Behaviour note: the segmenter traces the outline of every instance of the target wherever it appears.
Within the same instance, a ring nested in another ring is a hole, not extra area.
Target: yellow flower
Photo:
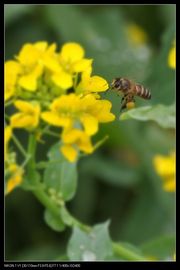
[[[50,57],[53,57],[56,48],[55,44],[53,44],[48,47],[48,46],[47,42],[37,42],[33,44],[28,43],[24,45],[21,50],[18,56],[16,57],[20,64],[23,70],[23,73],[19,79],[18,84],[20,86],[26,90],[31,91],[36,91],[37,89],[38,84],[38,79],[42,74],[44,70],[44,68],[49,60]]]
[[[6,162],[8,151],[8,144],[12,134],[12,130],[10,126],[6,126],[5,128],[5,132],[4,136],[5,134],[4,143],[4,159]]]
[[[22,182],[23,169],[17,165],[15,164],[11,164],[8,169],[8,170],[10,174],[10,176],[7,182],[6,193],[7,194],[11,192],[14,188]]]
[[[60,65],[59,69],[55,68],[52,76],[52,80],[55,84],[61,88],[66,89],[67,89],[73,86],[73,83],[74,75],[78,73],[82,72],[88,68],[92,63],[92,59],[88,59],[84,58],[84,49],[77,43],[72,43],[67,43],[63,45],[61,50],[58,56],[58,61]],[[55,61],[53,66],[57,66],[57,62]]]
[[[175,162],[175,154],[174,152],[167,156],[157,155],[156,155],[153,160],[154,165],[157,172],[162,178],[163,180],[163,187],[165,191],[170,192],[174,192],[176,188],[175,171],[176,173]]]
[[[92,67],[90,66],[89,68],[82,73],[82,78],[80,82],[76,88],[76,93],[88,94],[92,92],[101,92],[105,91],[109,88],[108,84],[106,80],[99,76],[90,76],[92,71]]]
[[[143,29],[139,26],[135,24],[131,24],[127,27],[126,31],[127,29],[127,34],[130,41],[135,45],[142,45],[146,43],[148,38],[147,39],[147,35]]]
[[[7,61],[5,64],[5,101],[12,97],[14,95],[15,91],[16,84],[17,82],[17,78],[21,71],[21,67],[20,66],[17,62],[13,61]]]
[[[85,153],[89,154],[93,152],[93,147],[91,143],[90,137],[83,131],[78,129],[65,129],[62,134],[62,140],[63,144],[60,149],[64,156],[71,162],[75,162],[77,158],[78,152],[80,150]]]
[[[113,121],[115,117],[110,111],[111,107],[111,102],[104,100],[96,100],[92,94],[87,95],[83,97],[72,94],[67,95],[63,95],[53,101],[50,107],[51,111],[43,112],[41,115],[44,121],[45,121],[52,125],[62,127],[72,127],[83,126],[83,127],[88,135],[94,135],[98,130],[98,123],[103,122],[108,122]]]
[[[169,67],[171,67],[173,69],[177,68],[176,67],[176,52],[175,41],[174,44],[172,48],[170,50],[168,57],[168,63]]]
[[[31,129],[37,127],[39,122],[40,111],[40,107],[38,103],[36,102],[28,102],[20,100],[18,100],[14,102],[15,107],[18,109],[19,109],[20,112],[13,115],[10,120],[11,126],[15,128],[26,128]]]

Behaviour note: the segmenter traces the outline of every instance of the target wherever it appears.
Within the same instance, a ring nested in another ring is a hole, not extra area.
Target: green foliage
[[[176,122],[175,115],[175,106],[174,104],[170,106],[160,105],[161,104],[154,106],[145,106],[135,109],[130,110],[121,114],[120,119],[120,120],[133,119],[144,121],[152,120],[159,124],[161,127],[166,128],[175,128],[175,120]]]
[[[75,260],[92,261],[97,260],[97,261],[101,260],[105,260],[110,256],[112,255],[112,246],[108,231],[109,223],[110,222],[105,222],[105,223],[94,226],[92,230],[88,233],[85,232],[76,227],[73,229],[73,233],[69,241],[68,246],[68,255],[70,259],[71,260]]]
[[[60,144],[58,143],[53,146],[48,153],[49,164],[44,173],[44,182],[46,185],[48,189],[54,189],[57,193],[60,192],[60,196],[62,196],[62,199],[66,201],[71,200],[74,195],[76,190],[77,182],[77,176],[76,163],[71,163],[66,160],[60,152]]]

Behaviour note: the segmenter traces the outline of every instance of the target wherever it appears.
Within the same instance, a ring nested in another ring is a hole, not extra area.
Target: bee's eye
[[[116,81],[114,85],[117,89],[121,84],[121,82],[120,81]]]
[[[123,80],[122,82],[121,80],[121,86],[123,90],[125,90],[129,89],[129,82],[127,80]]]
[[[117,80],[116,78],[112,84],[114,88],[119,88],[121,86],[121,82],[119,78]]]

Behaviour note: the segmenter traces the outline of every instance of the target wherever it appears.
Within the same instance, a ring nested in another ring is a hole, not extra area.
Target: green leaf
[[[60,232],[64,230],[65,228],[65,226],[63,222],[61,222],[59,216],[57,219],[56,216],[51,213],[47,208],[44,213],[44,218],[46,222],[49,226],[52,229],[58,232]]]
[[[175,247],[176,249],[175,241],[175,237],[173,236],[161,236],[142,245],[141,246],[143,253],[150,257],[152,256],[153,257],[156,259],[161,260],[169,259],[173,259],[173,255],[175,254]]]
[[[62,196],[63,200],[67,201],[71,199],[74,195],[76,190],[77,182],[77,174],[76,163],[71,163],[66,160],[63,156],[60,151],[60,144],[58,143],[53,146],[50,150],[48,154],[49,161],[49,165],[46,169],[44,175],[44,183],[48,186],[46,187],[51,188],[53,189]]]
[[[76,227],[74,227],[73,232],[73,233],[68,244],[68,250],[67,252],[70,259],[71,260],[89,261],[93,261],[104,260],[109,257],[112,256],[112,246],[111,241],[108,230],[109,222],[105,222],[105,223],[94,226],[91,232],[87,233],[83,231]]]
[[[154,121],[162,127],[165,128],[175,128],[175,106],[174,104],[169,106],[167,106],[159,104],[160,105],[150,106],[146,106],[135,109],[132,109],[128,111],[121,114],[120,116],[120,120],[134,119],[138,120],[143,121],[153,120]]]

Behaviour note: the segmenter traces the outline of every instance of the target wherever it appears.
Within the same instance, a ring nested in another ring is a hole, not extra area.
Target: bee
[[[111,89],[116,91],[118,93],[122,93],[123,95],[121,102],[121,107],[120,111],[121,111],[126,108],[130,108],[134,107],[134,105],[135,101],[134,96],[138,96],[145,99],[151,99],[151,94],[149,90],[143,86],[132,81],[126,78],[119,77],[114,79],[111,84]]]

